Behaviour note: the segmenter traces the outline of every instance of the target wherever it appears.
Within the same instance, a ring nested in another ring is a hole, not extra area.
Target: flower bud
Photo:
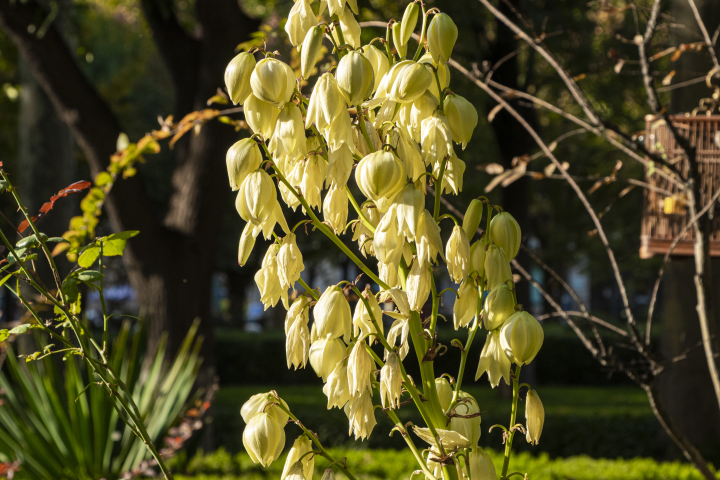
[[[450,421],[450,429],[458,433],[469,440],[471,445],[477,445],[481,435],[481,417],[478,415],[472,418],[452,417]],[[454,409],[456,414],[464,416],[470,416],[480,413],[480,409],[478,404],[474,397],[464,391],[460,391],[458,395],[458,402]]]
[[[244,422],[249,423],[252,418],[257,415],[264,412],[270,415],[279,425],[284,427],[290,416],[277,405],[273,404],[269,398],[270,392],[252,395],[243,405],[240,412]],[[285,408],[289,409],[287,404],[284,400],[280,399],[280,401]]]
[[[515,258],[519,250],[521,239],[521,230],[519,225],[509,212],[502,212],[494,217],[490,223],[489,232],[489,237],[492,241],[503,249],[508,257],[508,260]]]
[[[446,411],[450,405],[452,401],[453,395],[453,389],[446,377],[439,377],[435,379],[435,383],[440,405],[443,411]]]
[[[418,263],[425,268],[433,263],[437,263],[437,256],[439,253],[442,257],[442,242],[440,234],[440,228],[433,218],[432,214],[425,208],[421,214],[416,233],[416,242]]]
[[[372,64],[364,55],[357,51],[350,51],[339,61],[336,73],[336,79],[342,95],[349,106],[358,106],[367,98],[371,96],[375,83],[374,72]]]
[[[341,337],[349,338],[351,333],[352,325],[351,312],[350,307],[341,287],[334,285],[327,288],[320,297],[314,308],[313,312],[317,329],[318,338],[336,338]]]
[[[429,53],[426,53],[417,61],[426,65],[426,66],[433,76],[433,80],[428,90],[428,92],[434,96],[434,98],[439,99],[441,90],[444,91],[449,86],[451,78],[449,67],[445,64],[441,64],[438,66]],[[435,75],[434,70],[437,69],[438,79],[436,80],[434,76]],[[437,80],[439,80],[440,86],[439,90]]]
[[[544,408],[540,399],[536,391],[530,388],[527,393],[525,409],[526,415],[526,438],[527,442],[533,445],[537,445],[542,432],[545,416]]]
[[[293,288],[296,281],[300,278],[300,274],[304,269],[303,259],[300,251],[297,246],[295,233],[290,233],[283,238],[280,249],[277,256],[278,268],[281,284],[286,289]]]
[[[512,273],[510,267],[509,261],[503,249],[494,244],[490,244],[485,253],[485,259],[484,263],[485,273],[488,279],[486,287],[487,289],[491,289],[500,284],[512,280]]]
[[[544,333],[541,325],[531,314],[525,311],[519,311],[509,317],[500,330],[500,335],[501,347],[510,360],[518,365],[529,364],[535,357],[542,345],[544,338]]]
[[[322,477],[321,480],[335,480],[335,477],[333,469],[329,466],[324,472]]]
[[[325,221],[329,223],[334,233],[338,235],[344,232],[347,223],[348,211],[348,196],[347,189],[343,186],[338,187],[334,184],[328,191],[323,202],[323,216]]]
[[[447,160],[442,180],[442,188],[440,188],[441,193],[446,193],[451,192],[457,196],[462,191],[463,185],[463,175],[466,167],[465,162],[458,158],[453,152]],[[433,163],[433,175],[437,177],[439,176],[440,162]]]
[[[401,33],[400,37],[403,45],[406,45],[411,37],[416,27],[420,10],[418,3],[413,2],[407,6],[403,15],[401,23]]]
[[[276,107],[280,107],[289,100],[288,89],[290,94],[293,94],[295,79],[292,73],[292,78],[288,78],[288,72],[289,66],[277,59],[270,57],[262,60],[258,62],[251,76],[250,82],[253,93],[257,98]]]
[[[470,266],[470,244],[464,230],[460,226],[456,225],[453,229],[451,236],[446,245],[445,255],[449,274],[451,279],[456,283],[460,283],[468,275]]]
[[[235,143],[228,151],[226,157],[226,161],[230,185],[233,191],[238,190],[244,179],[252,172],[258,169],[262,160],[262,156],[256,142],[250,138],[245,138]]]
[[[377,335],[378,333],[373,323],[373,319],[380,329],[380,334],[383,334],[382,310],[375,296],[368,289],[361,293],[370,307],[370,311],[366,308],[365,303],[360,298],[356,304],[353,316],[353,328],[355,336],[365,336],[370,334]]]
[[[472,244],[470,256],[470,272],[475,278],[482,279],[485,269],[485,260],[487,243],[486,245],[486,238],[485,236]]]
[[[407,43],[403,42],[402,35],[402,27],[400,23],[394,23],[391,28],[392,32],[393,45],[394,45],[397,51],[398,56],[403,60],[407,55]]]
[[[482,350],[475,378],[476,382],[486,371],[491,385],[494,389],[499,384],[500,378],[504,379],[507,385],[510,385],[510,374],[511,362],[503,350],[500,344],[500,331],[494,330],[488,333],[485,344]]]
[[[458,295],[453,306],[453,317],[455,330],[468,326],[477,313],[478,307],[478,303],[480,300],[477,287],[471,277],[465,277],[458,290]]]
[[[453,140],[457,143],[462,145],[463,151],[471,138],[474,130],[478,123],[478,115],[474,106],[464,98],[458,95],[453,94],[446,97],[444,107],[444,111],[447,117],[451,130]]]
[[[282,425],[278,424],[276,420],[267,413],[259,413],[250,419],[243,432],[243,444],[252,461],[267,467],[280,456],[285,444],[285,433]]]
[[[437,109],[431,116],[422,121],[421,128],[421,146],[423,158],[426,165],[436,164],[439,166],[444,159],[453,155],[454,153],[452,146],[452,134],[446,117]]]
[[[484,325],[487,330],[493,330],[501,327],[508,318],[515,313],[515,307],[516,303],[511,286],[505,283],[500,283],[491,290],[486,299],[483,313],[484,319]]]
[[[345,346],[341,340],[337,338],[320,338],[311,345],[309,356],[310,364],[317,375],[322,378],[324,382],[327,381],[329,376],[342,360],[346,354],[346,350]]]
[[[308,327],[309,317],[308,299],[304,296],[301,296],[292,303],[286,315],[285,323],[286,345],[286,356],[288,369],[292,366],[296,368],[305,368],[308,358],[311,341]]]
[[[463,221],[462,227],[469,240],[471,240],[477,231],[482,220],[484,205],[482,201],[477,199],[473,199],[466,210]]]
[[[385,364],[382,368],[380,374],[380,393],[382,406],[395,409],[399,408],[403,382],[399,359],[397,354],[393,352],[387,352]]]
[[[348,383],[347,360],[343,360],[337,364],[334,370],[330,373],[324,386],[323,391],[328,398],[328,410],[334,407],[343,408],[350,399],[351,398]]]
[[[252,224],[248,222],[245,226],[240,238],[238,253],[238,263],[241,267],[245,265],[250,255],[255,244],[255,237],[256,239],[255,229]]]
[[[497,474],[491,458],[481,447],[472,448],[468,456],[469,472],[468,478],[472,478],[474,480],[497,480]]]
[[[289,13],[285,28],[287,34],[292,45],[296,47],[300,50],[302,43],[310,29],[317,25],[318,21],[313,11],[309,0],[297,0],[294,4]]]
[[[351,149],[347,144],[343,144],[339,149],[329,152],[328,157],[328,165],[325,180],[325,186],[328,187],[334,185],[341,189],[346,186],[354,165],[353,153]]]
[[[299,480],[311,480],[314,467],[314,457],[312,454],[304,455],[312,451],[313,445],[311,441],[307,436],[303,434],[294,441],[293,445],[288,454],[281,476],[281,480],[284,480],[293,474],[299,474]],[[293,467],[300,470],[296,473],[291,471]]]
[[[318,129],[322,131],[328,128],[330,125],[340,114],[346,108],[346,104],[341,93],[336,80],[334,76],[328,72],[319,77],[311,95],[308,107],[305,126],[308,128],[314,123]]]
[[[279,112],[271,139],[268,145],[269,150],[274,153],[276,157],[288,157],[295,159],[304,156],[307,152],[307,141],[305,135],[305,130],[300,109],[293,102],[288,102]]]
[[[256,65],[255,56],[247,52],[243,52],[234,57],[228,65],[225,72],[225,85],[231,99],[235,105],[244,103],[251,91],[250,79]]]
[[[405,183],[405,172],[402,164],[393,153],[381,150],[364,157],[357,166],[355,174],[356,181],[360,189],[367,198],[373,201],[381,212],[386,212],[390,206],[390,200],[398,193]]]
[[[350,426],[349,431],[349,435],[354,432],[355,436],[355,440],[360,439],[364,439],[369,437],[376,423],[372,401],[372,391],[368,389],[361,394],[351,398],[344,408],[345,413],[348,417]]]
[[[243,103],[245,118],[252,131],[261,135],[265,138],[270,138],[274,130],[276,121],[279,115],[280,110],[271,104],[261,100],[251,93]]]
[[[370,376],[373,368],[373,361],[365,348],[367,343],[358,339],[352,347],[348,360],[348,367],[347,367],[349,391],[352,397],[362,393],[367,390],[371,390],[371,380]]]
[[[425,93],[433,80],[433,77],[424,65],[416,62],[409,62],[398,71],[397,76],[389,92],[389,98],[394,101],[401,103],[409,103],[413,102]]]
[[[310,77],[315,66],[320,57],[323,37],[324,39],[324,28],[316,25],[309,29],[302,43],[301,58],[301,74],[303,78],[307,79]]]
[[[378,49],[373,44],[363,46],[362,51],[365,56],[373,67],[374,75],[373,93],[377,90],[383,78],[388,71],[390,66],[386,54]]]
[[[431,275],[428,266],[421,266],[419,261],[414,261],[406,281],[406,288],[411,309],[420,313],[429,296],[430,290]]]
[[[394,200],[397,207],[397,215],[399,232],[406,237],[409,241],[413,241],[415,237],[420,217],[424,209],[425,201],[425,195],[412,184],[406,184]]]
[[[437,64],[446,64],[452,53],[452,51],[458,36],[458,29],[450,17],[444,13],[436,14],[428,27],[427,38],[428,48],[433,60]]]
[[[399,74],[404,67],[413,63],[411,60],[402,60],[402,61],[395,63],[383,77],[374,95],[374,99],[380,101],[385,99],[389,95],[390,91],[398,78]],[[387,121],[391,120],[388,116]]]

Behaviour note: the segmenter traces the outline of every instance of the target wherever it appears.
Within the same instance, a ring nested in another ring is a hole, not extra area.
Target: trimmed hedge
[[[659,463],[647,458],[624,460],[593,459],[586,456],[552,459],[546,454],[535,456],[528,453],[517,453],[511,459],[511,471],[527,472],[532,480],[701,480],[702,476],[689,464],[678,462],[667,462]],[[241,453],[233,456],[223,449],[208,455],[198,454],[188,462],[182,458],[175,461],[175,470],[185,472],[174,477],[178,480],[261,480],[279,478],[284,464],[285,453],[267,469],[252,463],[248,455]],[[348,467],[360,480],[378,480],[408,478],[418,467],[413,456],[408,450],[352,450],[330,449],[331,455],[337,459],[346,457]],[[317,457],[315,464],[314,478],[320,478],[329,461]],[[502,465],[502,452],[488,450],[497,469]],[[336,478],[347,478],[336,471]]]

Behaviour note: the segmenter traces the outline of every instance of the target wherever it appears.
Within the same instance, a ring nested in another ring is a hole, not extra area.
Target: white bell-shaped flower
[[[250,81],[253,93],[257,98],[274,106],[280,108],[289,100],[295,88],[295,78],[294,73],[290,67],[282,61],[269,57],[258,62],[251,76]]]
[[[403,165],[392,152],[384,151],[378,151],[363,158],[357,166],[355,174],[356,181],[360,189],[367,198],[373,201],[381,212],[386,212],[390,206],[391,201],[405,184],[405,173]]]
[[[373,318],[380,329],[379,334],[383,334],[382,310],[375,296],[370,291],[366,290],[361,293],[370,307],[369,312],[361,298],[357,301],[353,315],[353,325],[354,335],[364,337],[371,334],[376,336],[378,333],[373,323]]]
[[[452,134],[446,117],[438,109],[429,117],[422,121],[421,128],[421,148],[424,161],[426,165],[438,164],[446,158],[451,157],[454,153],[452,145]]]
[[[470,245],[467,236],[462,228],[457,224],[453,229],[452,233],[446,245],[445,256],[450,277],[455,283],[460,283],[468,275],[470,267]]]
[[[478,309],[478,303],[480,302],[479,293],[472,277],[465,277],[460,285],[458,291],[458,295],[453,306],[453,317],[455,330],[468,326],[477,313]]]
[[[246,121],[254,133],[258,133],[264,138],[270,138],[274,130],[277,118],[279,116],[280,110],[271,104],[261,100],[253,94],[250,93],[244,103],[243,107]]]
[[[443,255],[443,249],[439,226],[429,211],[426,208],[421,214],[417,229],[415,238],[417,250],[418,262],[420,265],[426,267],[431,265],[431,263],[437,263],[437,254]]]
[[[461,144],[463,151],[472,137],[473,132],[478,123],[478,116],[477,111],[473,105],[463,97],[453,94],[446,97],[444,105],[444,111],[447,117],[451,130],[453,139],[456,143]]]
[[[294,288],[294,284],[300,277],[301,272],[304,270],[303,258],[296,242],[296,235],[293,233],[289,233],[282,239],[281,246],[277,255],[278,268],[281,284],[284,289]]]
[[[361,105],[363,101],[371,95],[375,84],[374,71],[373,67],[369,60],[361,53],[357,51],[350,51],[340,59],[336,72],[336,79],[342,95],[349,106],[356,106]]]
[[[320,338],[312,343],[310,350],[309,357],[310,363],[313,369],[320,378],[325,382],[333,371],[346,355],[346,348],[344,343],[338,338]]]
[[[342,288],[336,285],[327,288],[320,297],[313,311],[318,338],[336,338],[341,337],[350,338],[352,327],[352,316],[350,307]]]
[[[446,64],[452,53],[452,51],[458,36],[458,28],[449,16],[443,12],[434,16],[428,28],[427,35],[427,41],[429,52],[436,64]]]
[[[410,270],[406,282],[406,289],[410,308],[415,311],[420,312],[427,301],[430,293],[431,285],[431,274],[428,266],[422,266],[419,261],[414,261]]]
[[[300,296],[292,304],[286,315],[285,323],[286,345],[286,356],[288,369],[293,365],[295,369],[300,368],[305,368],[309,357],[309,352],[311,341],[308,327],[309,317],[308,299],[304,296]]]
[[[279,457],[285,445],[285,438],[284,425],[280,425],[273,417],[266,413],[260,413],[250,419],[243,432],[243,444],[252,461],[267,467]]]
[[[345,406],[344,410],[349,420],[350,426],[349,431],[349,435],[355,434],[355,440],[360,439],[364,439],[369,437],[376,423],[372,401],[372,391],[367,388],[363,393],[352,398]]]
[[[442,180],[442,188],[440,189],[441,193],[447,193],[451,192],[457,196],[462,191],[463,185],[463,177],[466,166],[464,161],[460,159],[453,153],[447,160]],[[435,177],[439,177],[440,163],[435,163],[433,166],[433,173]]]
[[[254,55],[247,52],[242,52],[232,59],[226,69],[224,78],[227,90],[232,101],[235,105],[244,103],[251,91],[250,78],[256,65],[256,61]]]
[[[310,29],[318,24],[318,20],[313,12],[310,0],[297,0],[294,4],[289,13],[285,27],[286,32],[292,45],[296,47],[300,50],[302,43]]]
[[[503,325],[500,331],[500,340],[502,349],[511,361],[519,365],[529,364],[534,359],[541,347],[544,339],[544,332],[539,322],[529,313],[525,311],[519,311],[510,316]]]
[[[402,391],[402,385],[403,381],[399,357],[395,352],[387,352],[385,363],[380,372],[380,391],[381,403],[383,407],[397,409],[400,405],[400,399]]]
[[[490,384],[494,388],[498,385],[501,378],[505,380],[506,384],[510,386],[510,374],[511,362],[503,350],[500,343],[500,331],[494,330],[488,333],[485,344],[481,352],[480,359],[475,378],[476,382],[482,375],[487,372]]]
[[[327,378],[323,391],[328,398],[328,410],[334,407],[343,408],[352,397],[350,393],[348,383],[347,360],[343,360],[337,364],[337,365]]]
[[[313,451],[313,443],[307,436],[303,434],[294,441],[293,445],[288,454],[286,460],[281,476],[281,480],[285,480],[290,478],[292,469],[299,462],[300,467],[298,480],[311,480],[314,467],[314,456],[307,453]]]
[[[348,210],[348,193],[345,187],[339,187],[334,184],[328,191],[323,201],[323,216],[325,221],[328,222],[336,235],[344,233],[347,224]]]
[[[358,340],[352,347],[348,360],[348,365],[347,369],[349,390],[351,395],[355,396],[362,393],[367,390],[371,390],[371,374],[374,364],[372,359],[365,348],[367,344],[363,341]]]
[[[405,243],[405,239],[399,230],[397,214],[397,205],[394,204],[382,218],[376,228],[373,240],[373,246],[376,258],[381,262],[390,265],[394,265],[396,269],[399,264],[402,257]]]
[[[296,159],[305,155],[307,151],[306,147],[307,143],[305,135],[305,130],[300,109],[293,102],[288,102],[281,110],[277,118],[273,134],[268,145],[269,150],[278,156],[287,156],[292,159]]]
[[[389,61],[385,52],[380,51],[378,48],[371,44],[362,47],[362,52],[369,61],[373,68],[374,74],[374,78],[373,93],[377,90],[384,76],[389,70]]]
[[[395,199],[399,232],[403,235],[410,241],[414,241],[421,215],[425,208],[425,195],[412,184],[406,184]]]
[[[226,157],[226,161],[230,185],[233,191],[237,191],[246,177],[252,172],[259,168],[262,158],[258,145],[252,138],[245,138],[235,143],[228,151]]]

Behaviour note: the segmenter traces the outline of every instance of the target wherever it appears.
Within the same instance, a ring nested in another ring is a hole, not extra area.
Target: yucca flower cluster
[[[356,0],[327,0],[315,5],[309,0],[296,0],[285,27],[291,43],[301,54],[300,71],[295,71],[273,53],[254,50],[238,54],[226,68],[225,83],[233,103],[242,104],[252,137],[239,140],[226,154],[230,188],[238,191],[236,209],[246,224],[239,243],[239,265],[245,265],[259,235],[271,241],[255,278],[265,309],[281,301],[287,312],[285,323],[287,368],[310,365],[323,382],[329,408],[343,408],[349,420],[349,434],[360,440],[369,437],[376,426],[375,407],[380,404],[401,432],[428,479],[497,478],[490,458],[478,445],[481,434],[480,405],[461,388],[465,363],[476,331],[483,325],[489,332],[480,357],[476,379],[486,372],[493,388],[502,379],[514,388],[514,406],[506,445],[506,464],[514,431],[520,366],[532,362],[543,342],[543,331],[537,320],[517,305],[510,263],[520,249],[521,231],[513,217],[481,196],[471,202],[463,219],[440,213],[440,195],[462,192],[465,162],[456,155],[468,145],[479,118],[471,102],[449,90],[450,72],[448,65],[459,31],[449,15],[413,2],[406,9],[401,22],[389,22],[386,37],[362,45]],[[252,397],[242,408],[244,444],[253,461],[266,466],[278,458],[285,444],[284,426],[290,419],[304,430],[290,450],[282,478],[311,479],[316,454],[332,460],[323,478],[333,478],[333,466],[353,478],[347,466],[333,460],[315,435],[306,429],[274,391]],[[378,287],[361,291],[349,280],[327,287],[321,294],[309,288],[301,278],[304,265],[294,231],[307,221],[333,241]],[[441,292],[436,291],[434,276],[444,261],[454,287],[453,328],[469,330],[457,378],[435,375],[432,362],[439,348],[435,341]],[[413,427],[413,435],[427,443],[429,455],[419,453],[409,432],[394,413],[407,399],[415,403],[427,425]],[[527,441],[537,443],[543,425],[542,405],[534,390],[527,394]],[[327,71],[317,71],[323,41],[331,43],[337,59]],[[417,382],[407,375],[403,363],[412,348],[420,363],[422,376]],[[309,219],[289,228],[281,204],[295,211],[299,206]],[[445,245],[439,223],[443,218],[455,223]],[[347,185],[353,180],[366,199],[357,203]],[[358,245],[364,261],[346,246],[351,237]],[[414,33],[419,40],[415,55],[407,56]],[[314,85],[308,99],[301,89],[305,79]],[[359,300],[352,309],[347,297],[352,290]],[[376,342],[385,349],[381,356],[370,347]],[[423,319],[425,304],[432,304],[430,316]],[[484,232],[477,236],[483,217],[486,221]],[[350,205],[356,217],[348,222]],[[393,319],[385,332],[384,318]],[[434,200],[426,198],[432,186]]]

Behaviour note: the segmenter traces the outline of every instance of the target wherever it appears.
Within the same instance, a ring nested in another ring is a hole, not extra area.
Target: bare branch
[[[720,75],[720,65],[714,47],[717,36],[720,31],[720,25],[714,35],[714,40],[710,38],[706,27],[702,19],[694,0],[687,0],[696,20],[697,24],[701,31],[711,57],[714,67],[715,75]]]
[[[629,336],[627,332],[604,320],[592,315],[586,317],[583,312],[575,311],[565,311],[564,313],[570,316],[580,316],[588,319],[593,322],[606,328],[621,336],[625,337]],[[535,317],[539,320],[543,320],[547,318],[562,316],[559,312],[555,312],[542,315]]]

